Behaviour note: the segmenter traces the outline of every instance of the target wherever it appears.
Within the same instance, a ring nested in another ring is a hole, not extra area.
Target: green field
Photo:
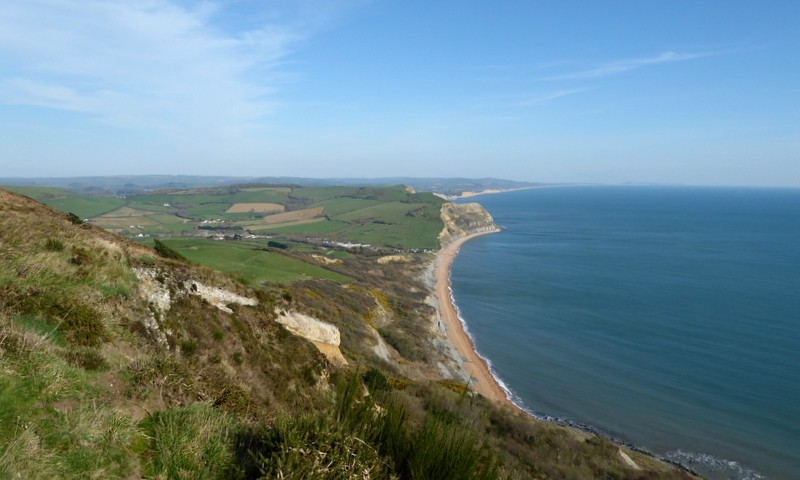
[[[254,285],[264,282],[285,283],[314,278],[349,283],[350,278],[292,256],[290,251],[314,253],[316,247],[305,248],[301,242],[328,240],[336,242],[368,244],[377,248],[416,249],[438,249],[438,235],[443,226],[440,217],[442,200],[428,193],[410,193],[404,186],[366,188],[360,187],[333,187],[315,188],[260,186],[214,188],[155,192],[151,194],[124,196],[101,196],[79,195],[66,190],[36,187],[18,187],[14,190],[37,199],[59,210],[87,218],[96,225],[123,235],[140,239],[159,238],[193,262],[231,274]],[[213,235],[249,234],[271,235],[277,240],[291,244],[291,251],[264,250],[267,242],[217,241],[204,238]],[[269,212],[225,213],[235,203],[268,203],[284,205],[285,213]],[[349,254],[338,252],[333,255],[341,259]],[[302,212],[318,212],[310,217]],[[270,215],[284,215],[270,219]]]
[[[326,279],[338,282],[351,282],[351,278],[314,265],[270,251],[254,250],[253,245],[200,239],[181,239],[165,239],[164,243],[177,251],[193,262],[226,273],[255,285],[259,285],[265,282],[285,283],[316,278]]]

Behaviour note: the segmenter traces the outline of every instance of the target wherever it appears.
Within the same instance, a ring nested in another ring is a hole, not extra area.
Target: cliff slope
[[[473,233],[498,230],[498,228],[490,214],[478,203],[459,204],[455,203],[444,203],[441,209],[441,217],[444,224],[444,228],[439,235],[439,239],[442,246],[446,245],[455,239],[462,236]]]

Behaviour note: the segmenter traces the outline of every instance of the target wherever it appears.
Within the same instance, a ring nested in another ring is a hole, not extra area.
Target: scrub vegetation
[[[418,277],[430,258],[423,253],[402,264],[380,264],[372,254],[348,252],[335,267],[342,278],[314,277],[281,284],[266,278],[254,281],[199,266],[204,262],[187,254],[188,262],[87,224],[72,223],[67,215],[19,195],[0,190],[0,473],[0,478],[193,478],[398,479],[581,478],[631,479],[690,478],[687,474],[642,455],[629,452],[643,469],[633,470],[618,456],[618,446],[603,438],[532,419],[509,408],[491,404],[454,379],[443,378],[436,365],[445,359],[431,341],[430,310]],[[290,333],[274,319],[284,311],[299,311],[339,327],[347,367],[335,368],[311,343]],[[256,305],[229,304],[224,310],[189,292],[200,283],[258,301]],[[310,266],[314,256],[334,253],[287,240],[287,259]],[[409,346],[389,347],[387,358],[376,353],[381,332],[409,342]],[[180,252],[201,252],[210,245],[165,239],[161,245]],[[166,293],[169,309],[146,294],[148,288]],[[152,272],[151,280],[142,280],[141,271]],[[251,259],[230,260],[246,265]]]

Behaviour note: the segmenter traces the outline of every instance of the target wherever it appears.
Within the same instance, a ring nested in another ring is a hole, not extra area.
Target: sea
[[[710,479],[800,479],[800,189],[720,188],[636,186],[583,186],[534,189],[482,196],[466,201],[480,201],[504,231],[479,237],[463,245],[451,271],[453,299],[478,351],[516,404],[534,415],[579,425],[686,466]]]

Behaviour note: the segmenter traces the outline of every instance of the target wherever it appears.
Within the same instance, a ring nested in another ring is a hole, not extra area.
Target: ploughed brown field
[[[261,213],[282,212],[286,209],[284,205],[272,203],[236,203],[231,206],[225,213]]]

